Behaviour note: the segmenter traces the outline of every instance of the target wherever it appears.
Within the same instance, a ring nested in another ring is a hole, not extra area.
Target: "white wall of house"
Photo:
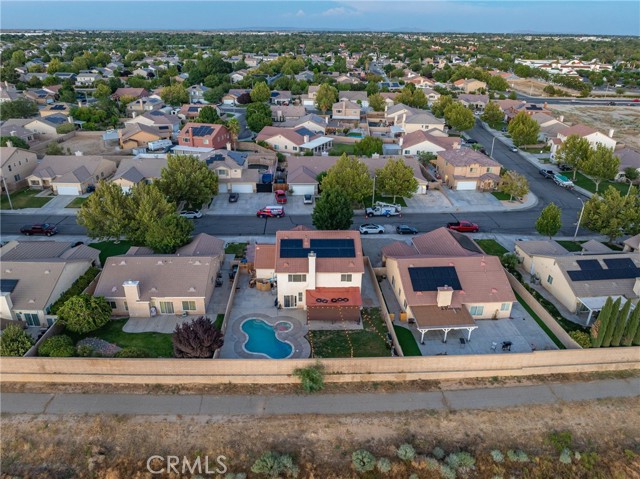
[[[305,299],[305,293],[309,286],[309,277],[308,273],[295,274],[291,273],[277,273],[278,295],[278,300],[283,307],[289,303],[285,300],[285,296],[295,297],[295,307],[299,308],[306,309]],[[362,273],[316,273],[316,287],[356,287],[360,288],[362,283]],[[302,279],[302,281],[288,281],[295,278]],[[303,278],[297,278],[302,274]],[[289,278],[291,274],[294,278]]]

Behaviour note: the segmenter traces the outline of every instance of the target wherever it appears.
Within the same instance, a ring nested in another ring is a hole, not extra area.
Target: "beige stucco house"
[[[116,165],[114,161],[106,159],[100,156],[68,156],[62,155],[58,156],[46,155],[34,170],[27,178],[29,186],[33,188],[51,188],[56,195],[80,195],[85,193],[90,185],[96,186],[99,181],[108,179],[116,170]]]
[[[161,177],[161,170],[167,166],[167,156],[164,154],[152,155],[144,154],[131,158],[124,158],[120,163],[112,179],[112,182],[118,184],[124,192],[129,192],[133,186],[141,182],[150,183]]]
[[[137,148],[146,148],[150,142],[157,141],[163,139],[169,139],[172,135],[172,131],[161,131],[156,127],[137,122],[135,123],[126,123],[125,128],[118,131],[119,141],[120,146],[123,150],[127,150]]]
[[[398,140],[398,144],[403,155],[417,155],[421,153],[430,153],[434,154],[449,149],[456,149],[460,148],[460,137],[449,137],[441,134],[440,130],[436,130],[426,131],[418,130],[407,134]]]
[[[360,118],[361,108],[358,104],[348,100],[343,100],[333,104],[332,109],[332,118],[335,120],[350,120],[359,121]]]
[[[0,188],[3,193],[5,192],[5,184],[10,193],[28,185],[27,178],[37,166],[37,156],[35,153],[22,149],[14,147],[0,147],[1,173],[1,177],[3,181],[0,181]]]
[[[500,173],[501,165],[487,156],[470,148],[458,149],[445,150],[437,153],[436,163],[436,167],[444,182],[451,188],[457,190],[493,190],[497,185],[500,179]]]
[[[462,90],[466,93],[473,93],[477,91],[482,89],[487,90],[487,84],[482,81],[474,79],[461,79],[454,82],[453,85],[457,88]]]
[[[332,148],[333,144],[333,139],[313,132],[301,127],[295,128],[282,128],[270,126],[266,126],[260,132],[256,138],[256,142],[263,141],[270,145],[274,149],[285,153],[300,154],[309,151],[319,154]]]
[[[579,137],[587,139],[592,148],[596,148],[598,144],[602,145],[613,150],[616,146],[617,142],[612,138],[613,136],[614,130],[610,128],[608,136],[587,125],[582,124],[578,124],[573,126],[562,129],[557,133],[557,141],[550,142],[551,146],[551,153],[555,154],[559,146],[571,135],[578,135]]]

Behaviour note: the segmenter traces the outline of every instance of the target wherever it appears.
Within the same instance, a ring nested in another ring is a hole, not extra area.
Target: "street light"
[[[580,201],[582,204],[582,206],[579,217],[575,232],[573,238],[574,242],[575,241],[577,236],[580,225],[584,210],[585,204],[583,200],[579,197],[577,197]]]

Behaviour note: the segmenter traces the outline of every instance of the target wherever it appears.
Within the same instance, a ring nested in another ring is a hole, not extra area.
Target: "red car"
[[[276,203],[281,204],[285,204],[287,203],[287,199],[286,194],[284,190],[276,190],[275,193],[275,197]]]
[[[33,235],[42,235],[51,236],[57,234],[57,229],[55,225],[44,223],[46,224],[39,224],[29,225],[23,226],[20,230],[21,233],[28,236]]]
[[[479,227],[477,224],[464,220],[457,222],[452,222],[447,224],[447,228],[453,230],[460,232],[479,232]]]

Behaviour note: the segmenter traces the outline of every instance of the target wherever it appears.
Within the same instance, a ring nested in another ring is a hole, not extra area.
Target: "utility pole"
[[[375,202],[375,190],[376,180],[377,176],[375,174],[374,176],[373,183],[373,187],[372,202],[371,206],[373,209]]]
[[[577,236],[580,225],[584,210],[585,206],[585,204],[583,200],[579,197],[578,198],[582,204],[582,206],[579,217],[575,232],[573,238],[574,242],[575,241]]]

